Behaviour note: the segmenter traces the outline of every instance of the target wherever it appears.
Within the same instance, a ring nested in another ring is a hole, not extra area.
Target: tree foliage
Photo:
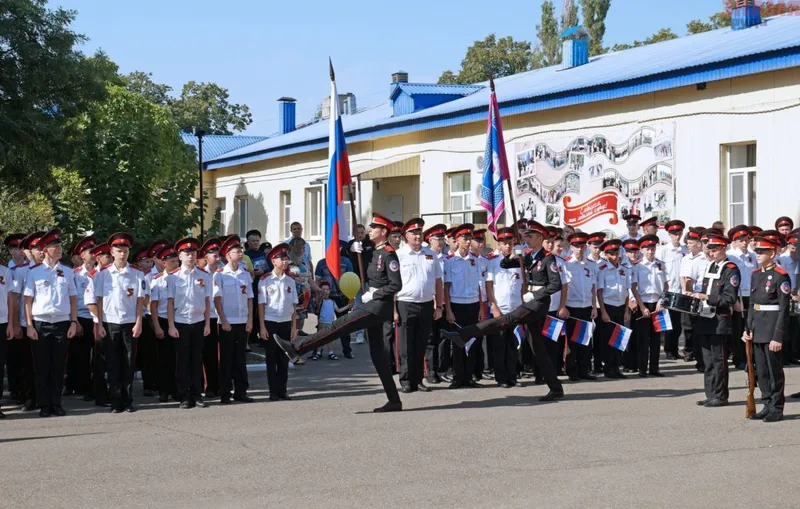
[[[247,105],[243,104],[229,103],[229,90],[214,83],[190,81],[183,86],[180,97],[169,105],[173,116],[182,131],[191,133],[194,128],[201,128],[209,134],[230,134],[234,131],[244,131],[252,122],[252,116]]]
[[[617,44],[612,47],[610,51],[618,51],[634,47],[638,47],[678,38],[679,36],[673,32],[668,28],[664,28],[642,41],[635,40],[632,44]]]
[[[143,96],[155,104],[163,106],[168,106],[173,102],[173,98],[169,95],[173,88],[165,84],[155,83],[152,78],[152,73],[140,71],[135,71],[123,77],[124,84],[126,89],[139,94]]]
[[[449,70],[444,72],[439,79],[439,83],[450,83],[467,84],[488,81],[490,77],[498,78],[526,71],[531,68],[532,54],[530,41],[516,41],[511,37],[496,38],[495,34],[491,34],[484,39],[476,41],[468,49],[462,62],[460,71],[456,74]]]
[[[27,193],[7,187],[0,187],[0,224],[6,233],[31,232],[38,230],[50,229],[54,223],[54,211],[50,200],[41,193]]]
[[[731,26],[731,15],[732,11],[736,6],[736,0],[725,0],[725,9],[710,16],[708,22],[704,22],[700,20],[692,20],[687,25],[687,33],[694,34]],[[800,11],[800,5],[796,2],[792,2],[768,0],[764,0],[759,3],[762,19],[769,17]]]
[[[544,0],[541,7],[541,19],[540,24],[536,26],[536,32],[540,42],[540,48],[542,59],[541,66],[550,66],[559,63],[561,59],[561,42],[559,39],[559,27],[555,15],[555,8],[552,0]]]
[[[574,0],[564,0],[562,11],[561,20],[561,31],[571,28],[578,25],[578,9],[574,3]]]
[[[590,55],[596,55],[604,52],[603,45],[603,38],[606,30],[605,21],[612,0],[580,0],[581,10],[583,21],[583,26],[588,32],[590,36],[589,45],[589,49]]]

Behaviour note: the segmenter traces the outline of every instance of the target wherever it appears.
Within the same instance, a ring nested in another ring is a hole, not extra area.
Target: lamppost
[[[198,140],[198,162],[199,184],[199,199],[200,221],[200,227],[199,238],[201,245],[204,241],[204,202],[203,179],[203,138],[206,133],[203,129],[195,128],[194,133]]]

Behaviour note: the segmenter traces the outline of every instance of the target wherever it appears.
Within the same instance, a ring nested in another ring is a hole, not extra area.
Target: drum
[[[699,299],[679,293],[671,292],[666,292],[661,302],[663,307],[679,312],[694,315],[699,315],[701,310],[703,307],[703,302]]]
[[[791,299],[789,306],[789,314],[795,316],[800,316],[800,302],[795,301]]]

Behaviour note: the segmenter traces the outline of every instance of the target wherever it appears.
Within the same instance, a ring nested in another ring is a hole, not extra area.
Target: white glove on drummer
[[[520,246],[514,248],[514,253],[516,256],[520,256],[523,255],[524,251],[524,249]]]
[[[351,244],[350,249],[350,251],[354,253],[362,253],[363,251],[362,241],[355,241]]]
[[[367,304],[373,300],[372,289],[370,289],[370,290],[364,293],[363,294],[361,298],[363,304]]]
[[[526,303],[532,302],[535,299],[533,294],[532,292],[528,292],[523,295],[523,301]]]

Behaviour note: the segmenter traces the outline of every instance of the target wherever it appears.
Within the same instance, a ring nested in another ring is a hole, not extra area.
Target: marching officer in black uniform
[[[548,233],[547,228],[535,221],[529,221],[530,233],[529,249],[524,256],[524,262],[528,275],[529,288],[523,297],[523,303],[508,314],[463,327],[456,331],[441,331],[444,336],[460,346],[471,338],[499,334],[506,329],[524,323],[528,331],[528,339],[542,375],[550,390],[548,394],[540,398],[540,401],[552,401],[563,397],[563,387],[556,374],[556,370],[548,356],[541,331],[544,319],[550,303],[550,296],[560,290],[562,285],[558,266],[554,256],[544,250],[542,244]]]
[[[784,391],[785,383],[781,351],[789,330],[789,306],[791,289],[791,281],[787,271],[775,265],[775,257],[782,244],[777,237],[770,238],[759,236],[754,239],[754,247],[760,268],[753,272],[750,288],[751,292],[747,317],[747,325],[741,340],[754,342],[754,362],[763,406],[762,410],[751,417],[752,420],[762,420],[766,422],[776,422],[782,419],[785,400]]]
[[[383,341],[383,323],[394,318],[394,296],[402,287],[399,263],[395,250],[387,243],[387,237],[393,226],[392,220],[374,213],[369,235],[370,239],[376,246],[370,262],[366,270],[369,289],[362,296],[363,306],[356,309],[334,321],[329,329],[309,336],[298,336],[291,342],[275,335],[275,338],[292,360],[334,341],[343,335],[366,328],[371,358],[389,400],[384,406],[376,408],[373,412],[393,412],[402,410],[402,404],[391,371],[389,356]],[[351,250],[358,252],[363,248],[361,242],[356,241],[351,244]]]
[[[698,406],[719,407],[728,405],[728,394],[727,341],[732,329],[732,317],[733,307],[738,299],[738,289],[740,285],[740,272],[736,264],[727,259],[726,249],[729,243],[728,239],[716,230],[706,230],[700,235],[707,237],[707,246],[710,262],[702,277],[703,283],[702,292],[691,294],[696,298],[704,301],[704,308],[693,329],[693,337],[699,338],[705,366],[704,379],[705,399],[697,402]]]

